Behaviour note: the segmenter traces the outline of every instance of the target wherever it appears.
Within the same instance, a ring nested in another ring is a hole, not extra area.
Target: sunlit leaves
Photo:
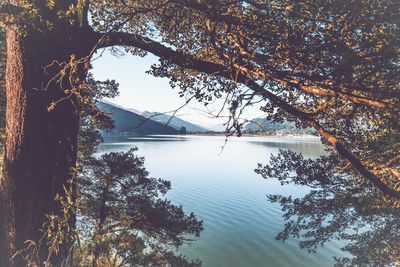
[[[87,250],[79,252],[91,254],[99,264],[103,262],[110,262],[114,259],[124,266],[158,264],[170,264],[181,261],[184,266],[198,266],[197,261],[191,262],[184,258],[174,254],[174,248],[190,241],[199,234],[202,229],[202,223],[192,214],[187,215],[183,211],[182,207],[173,205],[170,201],[161,198],[170,188],[170,182],[148,177],[150,175],[143,166],[144,159],[135,155],[136,148],[124,153],[109,153],[96,158],[89,158],[84,161],[79,184],[80,199],[83,203],[80,215],[83,223],[78,225],[83,233],[82,238],[84,242],[88,244]]]

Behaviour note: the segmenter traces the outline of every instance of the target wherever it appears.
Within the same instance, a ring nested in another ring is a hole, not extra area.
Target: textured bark
[[[13,264],[10,259],[15,252],[26,247],[24,243],[27,239],[38,243],[43,233],[38,230],[42,228],[48,214],[59,214],[60,206],[54,199],[57,194],[64,194],[63,186],[71,177],[71,167],[75,164],[77,155],[77,134],[79,126],[79,112],[75,97],[68,98],[58,103],[52,111],[46,110],[53,101],[59,100],[66,96],[59,84],[50,83],[48,88],[44,88],[53,75],[44,71],[44,67],[54,60],[61,62],[68,62],[72,53],[78,57],[88,54],[91,46],[90,42],[83,42],[84,38],[73,29],[69,31],[67,27],[59,28],[63,30],[44,33],[34,30],[22,33],[15,27],[7,30],[7,53],[6,86],[7,101],[6,114],[6,134],[3,175],[0,179],[0,266],[26,266],[20,257],[16,257]],[[79,74],[83,80],[86,72],[82,70]],[[46,255],[46,250],[42,248],[41,256]],[[58,262],[57,255],[52,262]]]

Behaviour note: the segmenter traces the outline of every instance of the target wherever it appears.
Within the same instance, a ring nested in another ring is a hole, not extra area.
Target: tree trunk
[[[58,103],[52,111],[47,111],[50,104],[66,97],[64,89],[71,89],[66,78],[62,80],[64,88],[55,82],[48,83],[53,76],[45,72],[44,68],[55,60],[59,62],[69,62],[72,53],[78,57],[89,54],[90,45],[81,43],[85,38],[76,37],[76,32],[65,30],[54,30],[44,33],[38,31],[22,32],[15,27],[7,30],[7,52],[6,85],[7,102],[6,107],[6,136],[3,175],[0,179],[0,266],[4,267],[13,266],[26,266],[21,257],[15,257],[13,264],[11,258],[15,252],[26,247],[25,240],[31,240],[38,243],[44,233],[38,230],[42,228],[48,214],[59,214],[60,206],[54,199],[56,195],[65,193],[63,187],[71,177],[71,168],[76,163],[77,151],[77,135],[79,127],[79,112],[75,96],[67,98]],[[86,72],[82,69],[78,75],[80,79],[84,79]],[[48,256],[45,248],[40,251],[41,257]],[[62,254],[55,256],[53,262],[57,262]],[[43,258],[37,264],[42,265]]]

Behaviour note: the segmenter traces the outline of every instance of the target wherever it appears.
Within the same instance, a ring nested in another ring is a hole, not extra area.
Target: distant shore
[[[318,138],[318,136],[310,135],[294,135],[290,134],[286,135],[279,135],[261,134],[242,134],[239,136],[244,137],[260,137],[277,138],[288,137],[293,138],[291,137],[298,138]],[[183,135],[202,136],[227,136],[223,133],[187,133]],[[238,135],[234,134],[233,137]]]

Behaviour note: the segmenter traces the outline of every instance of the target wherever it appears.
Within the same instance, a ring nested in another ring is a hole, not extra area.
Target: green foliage
[[[294,198],[290,196],[274,195],[268,196],[271,202],[280,204],[286,221],[284,230],[277,235],[277,239],[284,240],[292,237],[300,239],[300,247],[313,251],[328,242],[334,240],[347,240],[347,244],[341,249],[350,253],[351,257],[336,258],[336,266],[395,266],[399,261],[400,249],[398,245],[400,238],[398,229],[400,221],[400,201],[389,198],[376,189],[369,186],[358,174],[351,170],[346,162],[340,160],[333,154],[316,159],[307,159],[297,153],[281,150],[279,154],[271,157],[270,163],[264,166],[260,164],[256,171],[265,178],[279,180],[282,185],[293,184],[300,186],[306,186],[310,187],[310,192],[301,198]]]
[[[46,219],[41,229],[42,235],[39,240],[26,240],[24,243],[26,247],[16,251],[12,257],[14,259],[22,258],[26,267],[34,267],[39,266],[50,267],[54,266],[52,259],[58,255],[62,255],[62,260],[59,266],[67,266],[71,261],[70,257],[73,252],[74,242],[79,238],[75,226],[75,217],[79,209],[76,200],[76,176],[79,170],[77,167],[70,170],[74,173],[73,177],[64,188],[64,193],[56,195],[55,200],[60,206],[60,214],[47,214]]]
[[[115,97],[119,94],[118,89],[118,84],[114,80],[100,81],[95,80],[90,72],[84,84],[84,88],[85,88],[80,96],[81,107],[80,118],[80,126],[78,140],[78,158],[83,159],[91,157],[93,153],[95,153],[97,147],[103,140],[101,135],[98,129],[106,130],[114,128],[114,123],[107,113],[101,111],[98,107],[98,103],[103,97],[111,98]]]
[[[150,178],[144,166],[144,158],[135,155],[136,149],[132,149],[126,152],[105,154],[101,156],[94,156],[98,145],[103,141],[99,130],[110,129],[114,126],[109,115],[98,109],[98,102],[104,97],[115,97],[118,93],[118,85],[113,81],[100,82],[95,80],[90,74],[83,85],[85,89],[81,97],[81,124],[79,134],[79,164],[72,169],[74,179],[65,186],[65,194],[57,195],[56,200],[60,206],[60,215],[49,214],[43,227],[43,236],[39,241],[27,240],[25,248],[16,252],[15,257],[22,257],[28,266],[53,266],[52,258],[59,254],[62,255],[62,266],[100,266],[104,267],[125,266],[201,266],[200,260],[189,260],[185,256],[176,254],[177,248],[194,240],[203,229],[202,224],[193,213],[186,214],[181,206],[174,205],[163,196],[171,187],[170,182],[160,179]],[[43,249],[47,253],[40,253]]]
[[[278,122],[291,121],[298,127],[319,125],[322,141],[332,146],[325,157],[315,160],[309,160],[290,152],[283,152],[271,160],[271,165],[261,166],[257,171],[266,178],[277,178],[283,183],[310,186],[312,191],[302,199],[272,195],[271,200],[281,204],[288,222],[286,228],[278,237],[285,240],[290,236],[303,238],[302,246],[311,250],[333,238],[347,238],[351,242],[344,249],[353,254],[356,258],[339,260],[337,264],[365,266],[384,266],[398,264],[398,230],[398,201],[385,196],[360,174],[356,166],[362,165],[389,188],[398,190],[400,159],[398,155],[400,126],[398,118],[400,103],[400,40],[399,1],[391,0],[377,1],[373,0],[351,1],[342,0],[322,1],[298,0],[280,1],[248,0],[228,1],[207,1],[176,0],[167,2],[149,1],[142,5],[140,1],[129,1],[124,5],[95,4],[94,29],[105,32],[109,30],[139,34],[161,41],[180,53],[154,51],[161,56],[160,63],[149,70],[154,76],[170,78],[172,87],[180,87],[180,96],[193,97],[206,104],[223,97],[231,115],[227,129],[240,133],[243,124],[240,120],[242,109],[255,103],[262,103],[267,119]],[[338,143],[354,156],[345,158],[334,151]],[[207,68],[212,66],[217,70],[207,73]],[[187,61],[177,59],[173,56],[187,57]],[[122,22],[124,27],[115,27]]]
[[[189,260],[184,257],[175,254],[175,249],[184,244],[188,243],[198,236],[202,229],[202,224],[192,213],[188,215],[184,213],[182,207],[174,205],[163,197],[170,188],[170,182],[159,179],[151,178],[144,167],[144,159],[135,155],[136,148],[124,153],[110,153],[97,157],[93,156],[102,139],[99,130],[110,129],[114,126],[108,114],[98,109],[98,102],[104,97],[113,97],[118,94],[118,85],[111,81],[102,82],[96,81],[89,74],[85,94],[82,98],[81,125],[79,135],[79,153],[80,169],[77,182],[77,237],[79,241],[75,244],[72,262],[72,266],[91,266],[95,264],[99,266],[143,266],[171,264],[173,266],[199,266],[201,262]]]
[[[170,201],[160,197],[170,189],[170,183],[161,179],[149,178],[149,174],[143,166],[144,159],[135,155],[136,148],[126,152],[110,153],[94,158],[87,159],[83,164],[83,171],[80,176],[79,185],[80,200],[82,208],[78,216],[78,229],[81,233],[81,241],[85,242],[86,248],[81,248],[81,252],[91,256],[99,266],[112,266],[110,262],[117,261],[123,266],[131,266],[135,265],[146,266],[153,264],[161,265],[165,262],[186,261],[183,257],[173,255],[174,249],[190,241],[202,231],[202,223],[195,218],[194,214],[186,215],[181,207],[173,205]]]
[[[267,119],[278,122],[291,121],[298,127],[318,127],[323,140],[333,146],[339,141],[365,168],[390,188],[394,188],[399,176],[397,159],[389,168],[385,164],[396,157],[400,142],[396,133],[400,131],[398,120],[400,92],[399,88],[400,30],[398,15],[400,4],[395,0],[376,1],[372,0],[354,1],[335,0],[331,1],[248,1],[244,0],[230,1],[225,0],[215,1],[175,0],[166,2],[154,1],[127,1],[123,4],[95,2],[91,5],[93,28],[100,32],[127,33],[138,34],[161,42],[175,50],[166,52],[144,45],[140,49],[152,51],[161,57],[159,64],[152,67],[149,72],[155,76],[170,78],[171,86],[180,88],[180,95],[189,99],[193,97],[206,104],[223,97],[230,113],[227,130],[240,133],[243,125],[240,119],[243,109],[256,103],[261,103]],[[136,46],[134,41],[126,40],[126,47]],[[206,73],[209,66],[217,67],[217,71]],[[329,135],[333,135],[337,141],[333,142]]]
[[[337,0],[286,0],[233,0],[103,1],[21,1],[21,10],[12,10],[1,22],[2,26],[18,22],[50,33],[56,29],[73,27],[72,33],[86,21],[81,15],[90,8],[91,24],[84,33],[95,31],[101,34],[99,46],[123,45],[128,52],[141,56],[151,51],[161,57],[159,64],[153,66],[149,72],[158,77],[168,77],[172,87],[179,87],[181,97],[194,98],[207,104],[218,98],[225,98],[224,105],[230,112],[227,130],[240,133],[243,125],[240,121],[242,109],[260,102],[267,119],[278,122],[291,121],[298,127],[312,126],[317,128],[324,142],[340,149],[327,151],[328,156],[312,161],[290,152],[283,152],[268,166],[260,167],[258,172],[267,178],[276,178],[283,182],[311,186],[314,190],[303,199],[271,197],[272,201],[280,202],[287,211],[286,219],[299,217],[305,220],[290,222],[281,237],[296,236],[306,230],[304,247],[312,248],[330,239],[335,233],[354,241],[346,249],[356,256],[354,264],[386,265],[398,262],[393,249],[397,236],[388,229],[396,229],[397,201],[386,197],[373,186],[371,176],[396,192],[399,178],[400,123],[398,119],[400,103],[400,31],[399,18],[400,4],[398,0],[363,0],[359,1]],[[83,116],[84,130],[80,136],[90,139],[92,143],[80,151],[87,160],[101,138],[94,128],[92,118]],[[374,232],[344,236],[344,228],[361,221],[370,223],[372,229],[389,236],[389,241],[379,240]],[[87,100],[91,111],[104,117],[94,106],[93,95],[84,96],[84,90],[70,92]],[[76,70],[79,64],[88,66],[91,54],[86,58],[72,61],[66,65],[66,70]],[[366,248],[366,244],[384,246],[365,257],[358,253],[358,248]],[[109,158],[97,163],[100,176],[105,175]],[[113,155],[119,157],[133,158],[133,155]],[[389,214],[382,219],[375,214]],[[140,242],[132,241],[136,247],[140,247]],[[385,221],[380,229],[378,225],[380,220]]]

